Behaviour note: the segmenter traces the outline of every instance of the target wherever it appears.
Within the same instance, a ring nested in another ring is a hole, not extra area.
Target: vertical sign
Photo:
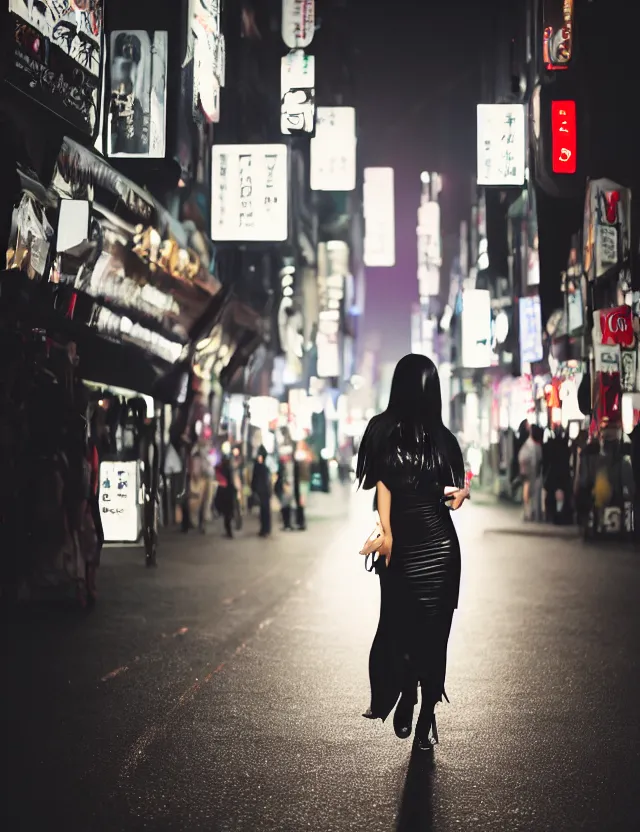
[[[557,174],[575,174],[577,167],[577,132],[576,109],[575,101],[567,100],[565,101],[552,101],[551,123],[552,129],[552,171]]]
[[[521,297],[518,302],[519,308],[519,333],[521,365],[524,373],[524,365],[538,362],[543,359],[541,310],[540,296]]]
[[[463,305],[462,312],[462,359],[463,367],[471,369],[486,368],[492,366],[493,354],[491,340],[491,321],[492,323],[490,292],[486,290],[473,290],[464,290],[462,298]]]
[[[316,135],[311,141],[311,157],[310,186],[312,190],[325,191],[353,191],[356,186],[356,134],[355,109],[351,107],[318,107],[316,121]]]
[[[364,261],[366,267],[393,267],[395,263],[395,211],[394,172],[393,168],[365,168],[363,194],[365,226]]]
[[[282,0],[282,38],[287,47],[291,49],[306,48],[311,44],[315,31],[315,0]]]
[[[141,528],[138,495],[138,461],[131,462],[102,462],[100,468],[100,480],[99,497],[100,511],[105,541],[110,542],[134,542],[138,540]]]
[[[517,104],[479,104],[477,108],[477,185],[482,186],[521,186],[525,183],[526,164],[525,141],[525,106]]]
[[[286,135],[290,134],[313,133],[315,122],[315,56],[306,55],[302,50],[294,50],[281,59],[281,132]]]

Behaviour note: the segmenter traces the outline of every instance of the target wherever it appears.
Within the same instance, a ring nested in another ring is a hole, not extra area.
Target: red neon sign
[[[568,100],[566,101],[553,101],[551,105],[552,109],[551,125],[552,131],[552,171],[557,174],[575,174],[577,167],[577,135],[576,106],[575,101]]]

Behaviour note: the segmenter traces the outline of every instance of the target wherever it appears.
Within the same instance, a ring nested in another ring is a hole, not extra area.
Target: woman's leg
[[[436,704],[446,697],[445,686],[448,642],[452,623],[453,610],[434,616],[429,637],[432,647],[429,658],[429,664],[426,674],[420,678],[421,698],[421,705],[419,718],[416,727],[416,738],[425,745],[428,741],[431,728],[435,727],[434,712]],[[434,729],[434,738],[437,742],[437,733]]]

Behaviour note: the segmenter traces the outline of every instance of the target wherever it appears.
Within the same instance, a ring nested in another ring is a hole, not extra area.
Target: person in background
[[[524,520],[539,522],[541,518],[542,462],[542,446],[543,430],[537,425],[532,425],[530,434],[520,450],[518,458],[520,473],[523,483]]]
[[[543,447],[543,464],[545,497],[545,515],[547,520],[556,524],[569,524],[572,520],[573,515],[572,504],[571,469],[571,455],[567,436],[563,435],[562,430],[556,426],[552,435]]]
[[[271,473],[266,463],[267,457],[267,452],[264,446],[260,446],[254,465],[251,486],[252,493],[255,497],[260,509],[260,528],[259,537],[264,538],[271,536]]]
[[[275,494],[280,503],[281,509],[281,517],[284,531],[293,530],[292,521],[292,506],[293,492],[291,479],[289,475],[289,468],[287,460],[283,458],[280,462],[275,487]]]
[[[513,435],[513,452],[510,473],[510,481],[512,492],[512,496],[516,496],[516,493],[522,484],[522,481],[520,473],[519,456],[520,451],[530,435],[530,426],[528,420],[524,419],[521,423],[517,431]]]
[[[206,498],[208,480],[203,471],[203,462],[200,454],[196,453],[189,459],[189,472],[186,495],[183,505],[182,528],[183,533],[187,533],[190,529],[195,527],[196,519],[201,533],[205,534],[204,519],[204,506]]]
[[[311,466],[312,456],[311,451],[308,445],[304,440],[298,443],[294,459],[294,488],[296,504],[296,523],[298,530],[306,530],[306,507],[311,485]]]
[[[215,509],[223,518],[224,522],[225,536],[231,540],[233,537],[233,532],[232,525],[234,517],[237,497],[231,460],[226,455],[216,467],[215,475],[216,474],[217,487],[215,499]]]

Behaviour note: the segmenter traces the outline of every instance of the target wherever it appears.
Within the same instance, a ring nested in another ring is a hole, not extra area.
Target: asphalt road
[[[391,725],[372,724],[360,716],[368,704],[367,658],[379,601],[376,577],[366,574],[357,551],[370,529],[369,499],[340,492],[315,496],[310,530],[258,542],[253,525],[241,539],[226,542],[219,534],[164,537],[158,570],[146,570],[137,550],[108,550],[103,556],[98,607],[88,615],[57,607],[19,612],[3,629],[7,643],[2,684],[2,754],[7,757],[0,822],[2,830],[67,830],[74,832],[149,830],[201,830],[209,832],[367,832],[479,830],[558,832],[640,830],[640,554],[619,547],[588,547],[566,535],[522,535],[512,511],[468,503],[457,515],[463,550],[463,587],[451,639],[447,688],[452,703],[439,710],[440,741],[433,764],[411,757],[410,743],[395,739]]]

